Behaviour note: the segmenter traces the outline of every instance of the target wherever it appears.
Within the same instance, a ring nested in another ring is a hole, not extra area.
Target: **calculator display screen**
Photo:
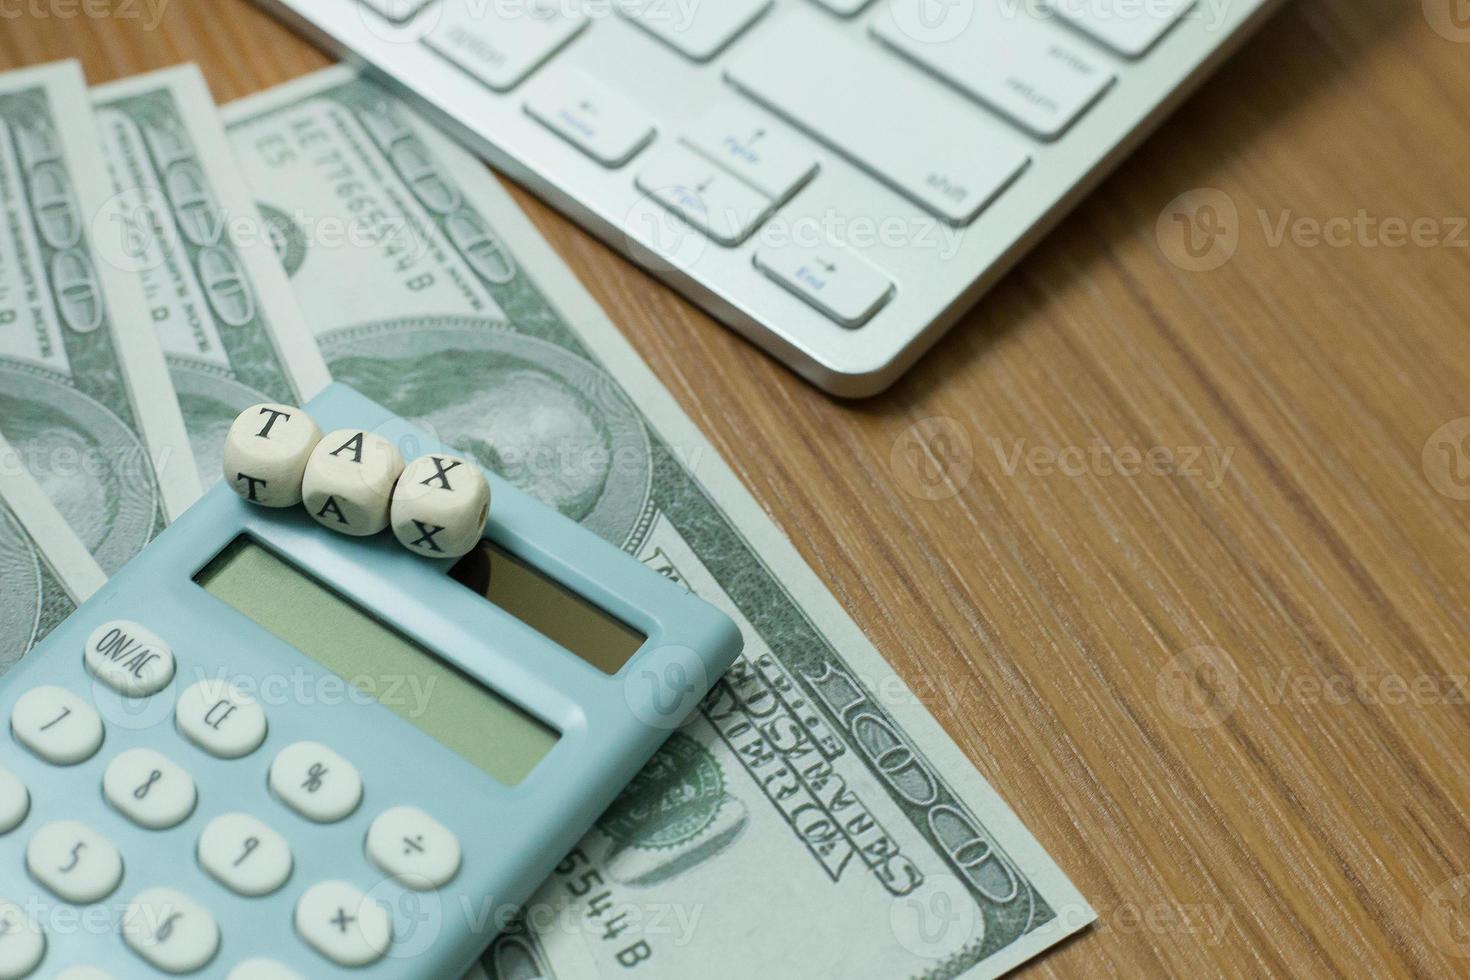
[[[195,577],[203,588],[347,682],[361,694],[353,698],[376,700],[498,781],[514,787],[548,754],[559,738],[557,733],[513,704],[245,536],[238,538]]]
[[[452,577],[583,660],[609,675],[616,674],[646,642],[647,637],[486,539],[451,570]]]

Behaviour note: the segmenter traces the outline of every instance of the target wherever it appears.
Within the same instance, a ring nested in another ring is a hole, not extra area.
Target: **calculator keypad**
[[[129,620],[115,620],[102,624],[93,631],[84,647],[84,657],[88,667],[99,679],[118,692],[128,697],[146,697],[158,692],[168,685],[175,673],[175,660],[171,648],[162,639],[142,625]]]
[[[0,834],[9,833],[22,823],[28,814],[30,803],[28,790],[22,781],[7,769],[0,765]]]
[[[297,905],[295,919],[297,931],[312,946],[329,959],[343,966],[363,966],[377,961],[386,954],[392,939],[391,919],[382,907],[351,885],[340,881],[327,881],[315,885],[302,896]]]
[[[61,899],[74,904],[89,904],[104,899],[117,888],[123,873],[122,859],[116,847],[107,839],[78,821],[64,820],[43,825],[29,841],[26,852],[26,864],[32,876]]]
[[[191,741],[202,749],[220,758],[235,759],[250,754],[263,742],[267,731],[267,721],[263,710],[253,699],[225,681],[206,680],[193,685],[180,695],[175,711],[178,728]]]
[[[374,862],[404,887],[422,891],[437,889],[452,879],[459,869],[462,855],[459,841],[446,827],[416,807],[400,806],[385,811],[375,819],[368,832],[366,843],[367,852]]]
[[[249,897],[258,897],[277,891],[290,876],[293,866],[293,857],[286,839],[257,818],[245,813],[229,813],[216,818],[206,826],[198,842],[198,860],[205,870],[222,884],[239,894]]]
[[[212,959],[219,946],[220,936],[218,926],[210,913],[182,893],[170,888],[152,888],[140,893],[129,906],[123,917],[122,934],[128,945],[152,965],[169,973],[187,973],[200,969]]]
[[[185,770],[162,754],[150,749],[137,748],[123,752],[108,765],[103,778],[103,794],[110,804],[138,824],[151,830],[161,830],[176,826],[192,813],[198,798],[193,780]]]
[[[0,978],[17,978],[27,976],[36,968],[43,956],[46,945],[45,937],[37,923],[16,903],[0,897]]]
[[[314,741],[302,741],[288,746],[277,755],[270,769],[269,784],[273,792],[284,802],[302,816],[320,823],[341,821],[357,808],[363,793],[361,777],[354,766],[330,748]]]
[[[113,980],[111,975],[97,967],[87,966],[70,967],[57,975],[53,980]]]
[[[103,724],[96,711],[78,696],[65,688],[53,686],[42,686],[28,691],[17,702],[12,712],[11,722],[13,734],[20,742],[42,759],[56,765],[73,765],[89,759],[99,749],[103,739]]]

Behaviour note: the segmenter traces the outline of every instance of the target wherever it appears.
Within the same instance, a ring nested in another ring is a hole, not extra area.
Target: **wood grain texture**
[[[1470,506],[1448,463],[1470,468],[1470,419],[1432,440],[1439,428],[1470,415],[1469,253],[1470,33],[1419,0],[1296,0],[888,394],[864,403],[838,403],[809,388],[522,191],[516,197],[848,609],[1099,910],[1098,926],[1026,969],[1036,977],[1470,975],[1470,641]],[[0,69],[78,56],[93,83],[189,59],[200,62],[217,98],[224,102],[326,64],[325,59],[241,0],[170,0],[156,28],[123,17],[67,18],[43,11],[0,21]],[[1169,206],[1182,193],[1208,188],[1235,210],[1239,245],[1230,261],[1208,273],[1183,269]],[[1392,219],[1420,223],[1420,243],[1391,247]],[[1115,465],[1170,450],[1173,473]],[[1326,224],[1337,244],[1315,243],[1301,217]]]

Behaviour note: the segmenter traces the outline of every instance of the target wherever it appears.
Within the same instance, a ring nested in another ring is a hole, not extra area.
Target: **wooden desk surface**
[[[837,595],[1100,912],[1096,927],[1028,968],[1036,976],[1464,975],[1470,972],[1470,582],[1470,111],[1470,26],[1450,0],[1296,0],[885,397],[839,404],[810,388],[523,192],[521,203]],[[41,10],[0,24],[0,68],[80,56],[93,83],[186,60],[198,61],[222,102],[321,66],[326,60],[242,0],[165,0],[162,20],[62,18],[67,2],[0,3],[0,11]],[[1195,213],[1193,250],[1183,245],[1179,209]]]

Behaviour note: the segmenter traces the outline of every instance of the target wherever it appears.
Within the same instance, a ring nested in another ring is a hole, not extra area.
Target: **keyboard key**
[[[438,888],[450,881],[459,870],[462,856],[459,842],[453,833],[425,812],[415,807],[399,806],[385,811],[376,818],[368,831],[366,849],[372,860],[404,886],[416,890],[430,890]]]
[[[46,948],[45,936],[37,923],[17,904],[7,899],[0,898],[0,978],[18,980],[31,974],[40,963]]]
[[[875,37],[972,97],[999,112],[1042,139],[1055,139],[1110,87],[1115,76],[1101,61],[1064,30],[1030,16],[1023,7],[1008,13],[998,4],[976,3],[964,29],[958,36],[921,37],[903,25],[921,21],[923,7],[934,0],[890,0],[871,26]]]
[[[258,897],[277,891],[290,877],[294,862],[289,845],[285,838],[257,818],[245,813],[229,813],[216,818],[207,825],[200,837],[197,850],[198,860],[209,874],[229,889],[247,897]]]
[[[131,620],[115,620],[103,624],[93,631],[84,647],[85,661],[90,670],[113,690],[130,697],[149,696],[161,690],[172,680],[175,670],[175,660],[170,647],[151,630]]]
[[[773,202],[701,155],[685,147],[671,144],[662,148],[647,161],[636,182],[640,189],[718,243],[728,246],[738,245],[754,231],[772,210]]]
[[[20,779],[7,769],[0,765],[0,834],[6,834],[13,830],[23,822],[29,811],[30,801],[27,788]]]
[[[813,0],[819,5],[840,16],[849,17],[853,16],[860,12],[870,4],[872,0]]]
[[[1029,153],[1019,139],[999,123],[983,117],[965,99],[943,89],[876,49],[834,33],[819,13],[800,7],[792,9],[774,30],[766,32],[739,51],[726,72],[727,79],[751,97],[838,151],[941,219],[959,227],[970,223],[1029,163]]]
[[[393,24],[405,24],[432,1],[431,0],[360,0],[363,4]]]
[[[26,866],[34,878],[63,900],[75,904],[88,904],[99,901],[112,893],[121,881],[123,870],[122,859],[115,846],[108,840],[78,821],[64,820],[45,824],[28,842],[26,854]]]
[[[57,686],[45,686],[30,690],[18,700],[12,712],[12,731],[19,741],[43,760],[56,765],[73,765],[88,759],[97,752],[103,740],[103,724],[96,711],[71,691]]]
[[[719,104],[703,116],[685,136],[686,142],[778,203],[786,201],[817,171],[817,162],[807,146],[791,134],[773,126],[756,110],[741,102],[727,101]]]
[[[382,908],[350,884],[338,881],[327,881],[315,885],[300,898],[295,911],[295,925],[298,932],[313,948],[335,963],[350,967],[363,966],[377,961],[385,955],[391,942],[392,930],[390,917]]]
[[[336,822],[350,815],[360,802],[363,789],[358,769],[334,751],[317,742],[303,741],[288,746],[276,756],[269,773],[269,786],[281,800],[302,816],[320,823]]]
[[[788,244],[781,247],[762,248],[755,256],[755,263],[765,274],[840,324],[854,328],[865,324],[888,300],[894,291],[891,281],[874,266],[846,249],[831,247],[810,247]]]
[[[493,3],[482,0],[444,0],[439,23],[424,39],[424,44],[498,93],[510,91],[578,35],[588,25],[585,17],[555,0],[529,0],[516,4]]]
[[[178,728],[195,745],[215,756],[228,759],[240,758],[253,752],[265,739],[268,724],[263,709],[249,696],[223,680],[204,680],[190,687],[179,696],[175,711]]]
[[[225,980],[301,980],[300,975],[274,960],[259,958],[255,958],[238,964],[227,976]]]
[[[55,976],[54,980],[113,980],[112,976],[99,968],[91,966],[76,966],[64,970]]]
[[[1141,57],[1177,22],[1184,12],[1194,5],[1194,0],[1047,0],[1048,5],[1061,18],[1101,43],[1130,58]]]
[[[156,968],[171,973],[187,973],[199,970],[213,958],[220,944],[220,930],[211,914],[182,893],[170,888],[151,888],[137,895],[124,914],[122,926],[123,937],[131,948]]]
[[[618,0],[618,8],[624,17],[687,57],[697,62],[709,61],[726,48],[770,8],[773,0],[718,0],[688,4],[678,4],[662,0]]]
[[[136,748],[121,753],[108,766],[103,777],[103,794],[112,806],[143,827],[154,830],[168,829],[180,823],[193,812],[197,799],[194,781],[186,771],[165,756],[151,749]]]
[[[603,166],[612,169],[622,167],[641,151],[654,137],[656,130],[643,110],[595,78],[573,68],[567,67],[543,77],[528,97],[525,108],[528,114]]]

